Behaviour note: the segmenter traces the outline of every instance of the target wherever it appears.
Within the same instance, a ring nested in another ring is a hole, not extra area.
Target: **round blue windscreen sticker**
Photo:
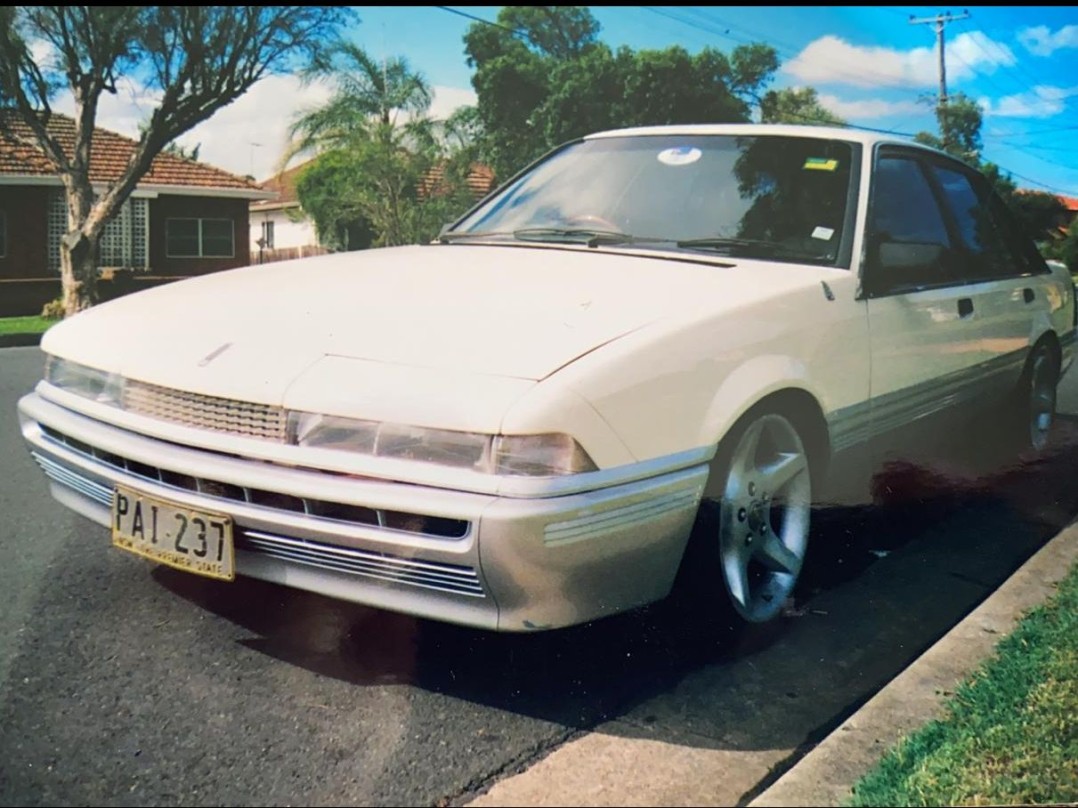
[[[662,151],[657,155],[657,159],[662,163],[667,165],[676,166],[688,165],[697,161],[702,156],[702,152],[699,148],[687,146],[669,148]]]

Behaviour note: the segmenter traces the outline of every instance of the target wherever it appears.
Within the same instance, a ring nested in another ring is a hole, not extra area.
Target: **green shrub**
[[[59,320],[64,318],[65,314],[62,295],[46,303],[41,311],[41,315],[44,319],[51,320]]]

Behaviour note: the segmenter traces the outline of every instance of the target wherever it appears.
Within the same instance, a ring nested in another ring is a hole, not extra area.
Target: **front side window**
[[[229,219],[167,219],[166,224],[166,253],[168,257],[234,257],[233,221]]]
[[[951,240],[936,196],[918,160],[906,156],[884,155],[877,160],[873,181],[867,243],[867,286],[873,293],[886,293],[911,287],[941,284],[951,280],[952,266]]]
[[[848,142],[812,136],[657,135],[603,137],[572,144],[534,167],[461,221],[443,240],[490,238],[521,241],[582,241],[592,246],[623,245],[645,248],[716,252],[720,254],[835,265],[848,261],[842,249],[852,225],[849,220],[859,147]]]

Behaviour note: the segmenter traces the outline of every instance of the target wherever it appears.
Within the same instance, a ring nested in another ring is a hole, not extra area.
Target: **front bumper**
[[[707,479],[707,463],[589,492],[545,498],[517,498],[465,492],[287,467],[174,444],[121,429],[84,416],[32,393],[19,400],[20,426],[32,454],[50,480],[54,498],[103,526],[110,526],[112,493],[118,484],[188,507],[229,514],[235,523],[237,573],[335,597],[423,617],[501,631],[524,631],[569,626],[656,601],[669,594]],[[359,522],[349,514],[377,514]],[[266,503],[289,502],[289,510]],[[332,511],[311,504],[334,504]]]

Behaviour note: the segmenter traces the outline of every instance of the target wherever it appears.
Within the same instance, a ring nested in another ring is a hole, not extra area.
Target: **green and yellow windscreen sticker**
[[[835,171],[837,169],[839,162],[837,159],[833,159],[809,157],[805,161],[802,169],[809,170]]]

